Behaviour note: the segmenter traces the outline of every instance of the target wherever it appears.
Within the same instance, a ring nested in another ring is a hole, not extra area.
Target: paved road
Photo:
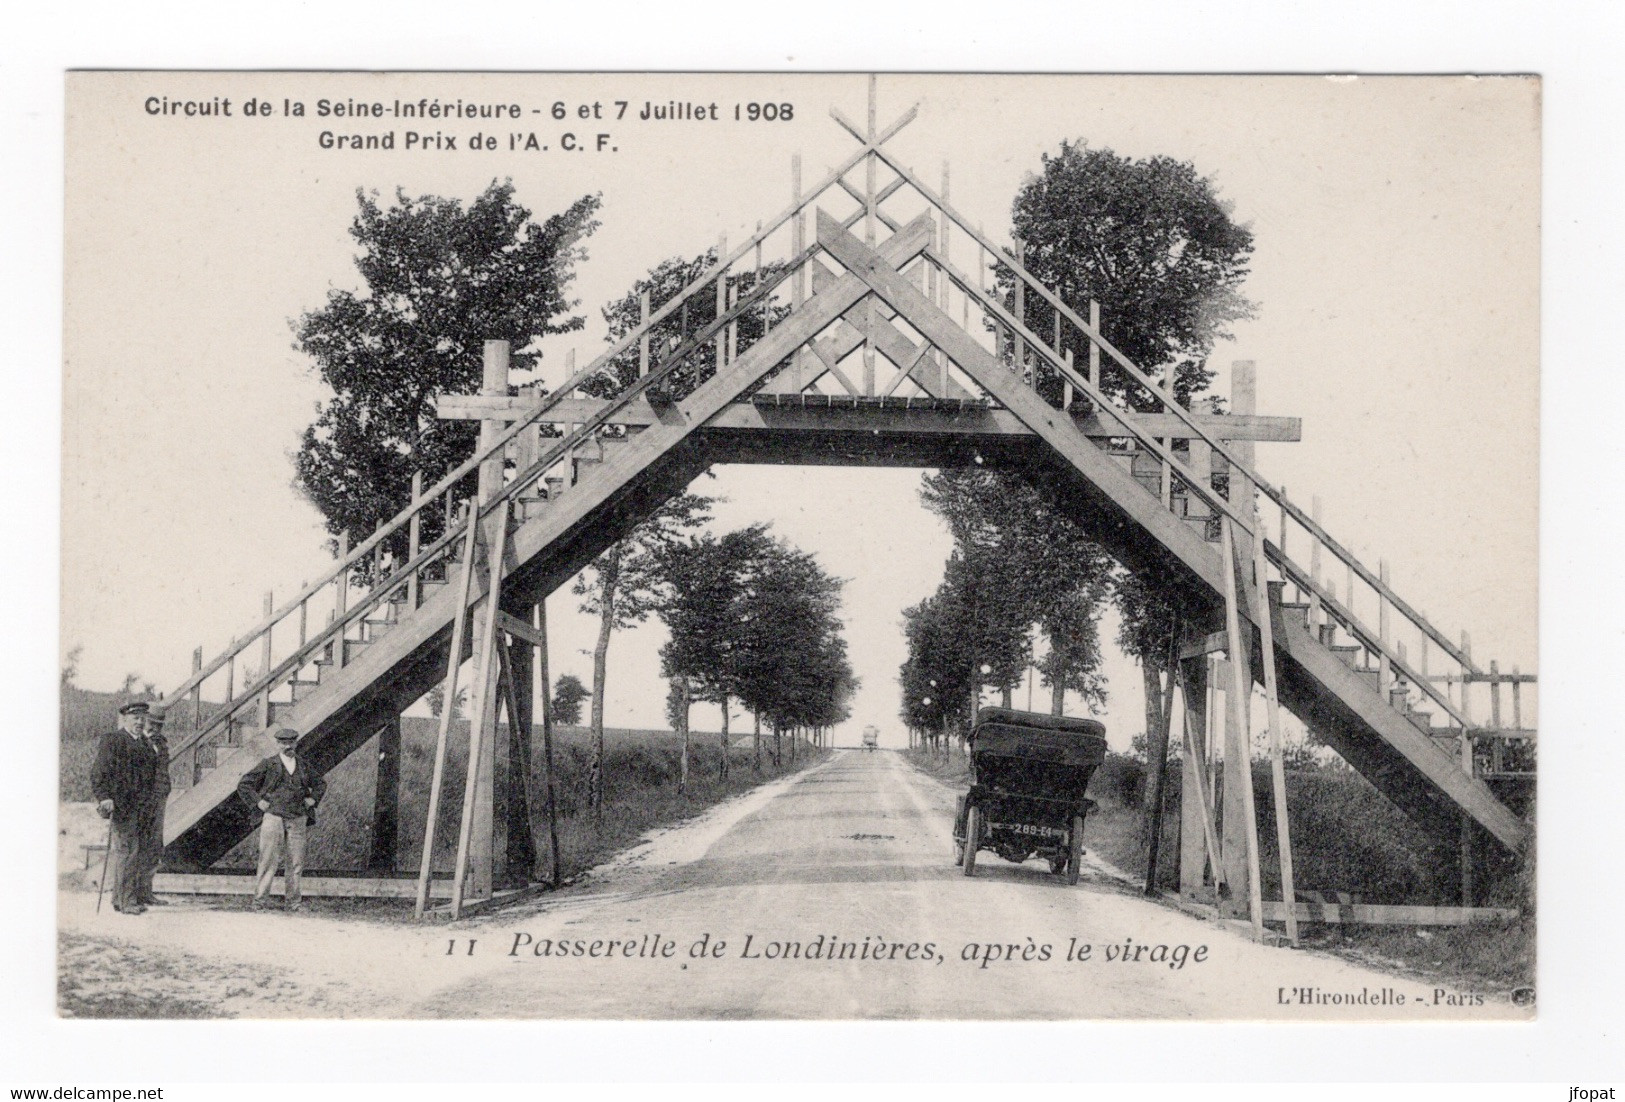
[[[443,932],[477,938],[475,958],[447,960],[445,939],[436,942],[424,996],[391,1011],[409,1016],[459,1017],[756,1018],[1233,1018],[1517,1016],[1500,999],[1474,1010],[1431,1004],[1432,989],[1317,954],[1259,947],[1229,929],[1144,900],[1097,863],[1070,889],[1037,860],[1016,867],[985,853],[974,878],[965,878],[953,862],[950,828],[954,793],[889,752],[847,752],[755,795],[722,816],[677,829],[581,888],[538,904],[533,913],[505,913]],[[1368,999],[1406,997],[1406,1004],[1282,1005],[1279,989],[1296,987]]]

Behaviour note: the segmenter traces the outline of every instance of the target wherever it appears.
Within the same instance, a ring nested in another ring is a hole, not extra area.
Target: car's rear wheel
[[[983,815],[979,808],[972,806],[967,812],[966,835],[960,856],[960,862],[965,876],[973,876],[983,825]]]
[[[1084,819],[1082,815],[1077,815],[1072,818],[1070,847],[1066,865],[1066,876],[1068,885],[1075,885],[1079,879],[1083,849],[1082,842],[1084,823]]]

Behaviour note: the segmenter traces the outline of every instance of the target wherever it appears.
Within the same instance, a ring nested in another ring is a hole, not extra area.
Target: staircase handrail
[[[1003,251],[885,149],[874,148],[872,152],[980,245],[1021,278],[1023,282],[1116,362],[1119,367],[1154,394],[1165,394],[1160,400],[1165,411],[1174,413],[1190,430],[1190,437],[1201,439],[1257,488],[1317,536],[1334,556],[1350,567],[1416,627],[1424,632],[1466,669],[1480,672],[1465,653],[1453,645],[1421,614],[1397,596],[1388,585],[1361,564],[1351,551],[1328,535],[1288,501],[1284,492],[1259,475],[1251,464],[1243,462],[1224,442],[1204,429],[1195,416],[1145,374],[1133,362],[1027,270],[1020,260]],[[1041,340],[1029,342],[1047,348]]]
[[[1413,669],[1392,645],[1381,638],[1381,633],[1372,631],[1348,608],[1338,601],[1330,591],[1295,563],[1272,542],[1266,539],[1264,545],[1266,557],[1280,569],[1285,577],[1298,587],[1313,593],[1334,618],[1342,623],[1347,631],[1367,650],[1388,660],[1394,670],[1412,684],[1416,685],[1448,714],[1465,728],[1473,726],[1465,714],[1465,709],[1460,710],[1426,678]]]
[[[172,762],[226,723],[259,695],[273,687],[289,673],[295,672],[310,662],[310,655],[324,647],[337,636],[342,646],[342,635],[348,626],[374,609],[392,593],[406,584],[412,573],[438,556],[448,544],[466,529],[466,519],[449,528],[437,539],[375,586],[341,618],[336,618],[275,666],[221,705],[205,721],[170,747],[170,758]]]
[[[1118,421],[1144,445],[1173,469],[1182,471],[1181,479],[1204,499],[1250,535],[1254,534],[1254,521],[1174,457],[1172,452],[1138,422],[1138,412],[1111,405],[1102,391],[1011,314],[985,291],[971,283],[968,276],[933,250],[928,250],[928,256],[952,281],[1015,332],[1019,332],[1025,341],[1068,381],[1100,405],[1110,407]],[[1170,399],[1165,404],[1178,405]]]

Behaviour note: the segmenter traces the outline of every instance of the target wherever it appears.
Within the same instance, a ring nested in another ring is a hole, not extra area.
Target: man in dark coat
[[[286,857],[286,904],[288,911],[302,910],[300,885],[308,828],[315,820],[314,810],[325,792],[325,783],[295,751],[300,732],[286,727],[275,731],[278,753],[268,756],[241,778],[237,793],[251,807],[264,815],[260,829],[256,888],[253,906],[258,910],[269,906],[269,894],[279,865]]]
[[[141,903],[142,841],[150,832],[151,797],[156,783],[156,756],[144,737],[143,718],[149,707],[145,702],[131,702],[119,709],[119,730],[103,735],[92,770],[92,791],[98,802],[98,813],[112,822],[111,843],[113,908],[122,914],[142,914],[146,907]]]
[[[154,756],[155,780],[149,803],[141,849],[140,903],[145,906],[162,905],[167,901],[158,898],[153,890],[154,878],[164,850],[164,821],[167,802],[172,788],[169,747],[164,735],[165,714],[160,707],[149,707],[143,719],[145,738]]]

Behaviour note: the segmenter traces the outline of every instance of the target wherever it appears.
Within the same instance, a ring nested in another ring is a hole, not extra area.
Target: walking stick
[[[104,851],[104,860],[102,872],[98,884],[98,896],[96,906],[96,913],[99,914],[107,876],[107,871],[110,858],[113,829],[112,819],[110,814],[108,824],[108,831]]]

